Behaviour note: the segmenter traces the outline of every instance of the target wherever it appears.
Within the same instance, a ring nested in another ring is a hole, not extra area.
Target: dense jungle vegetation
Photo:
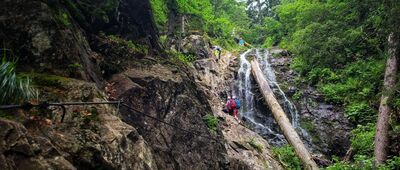
[[[353,0],[247,0],[240,1],[234,0],[151,0],[156,22],[165,40],[169,32],[167,27],[171,15],[185,16],[189,31],[199,31],[209,36],[213,42],[231,50],[238,47],[233,43],[233,36],[242,36],[246,41],[255,46],[267,48],[275,46],[287,49],[292,53],[293,61],[291,67],[300,73],[299,82],[303,80],[316,87],[324,96],[327,101],[343,107],[345,116],[353,123],[354,127],[352,131],[351,146],[355,154],[349,162],[342,161],[338,158],[328,169],[374,169],[374,141],[381,94],[387,94],[391,96],[387,102],[392,110],[390,119],[389,146],[388,159],[381,169],[393,169],[400,166],[399,148],[400,126],[399,122],[400,100],[400,84],[396,84],[394,89],[384,90],[383,86],[386,61],[389,55],[388,37],[390,33],[398,34],[398,30],[400,19],[400,2],[393,0],[380,1],[376,0],[367,0],[363,1]],[[297,164],[289,159],[289,163]],[[297,165],[292,169],[299,169]],[[175,35],[182,34],[177,31]]]

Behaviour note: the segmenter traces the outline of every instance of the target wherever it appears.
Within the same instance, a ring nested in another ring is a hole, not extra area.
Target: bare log
[[[252,73],[256,80],[259,85],[261,92],[275,119],[283,132],[284,136],[293,147],[296,153],[301,160],[305,168],[311,170],[317,170],[319,169],[317,165],[301,140],[299,136],[291,124],[289,120],[281,107],[275,97],[272,91],[259,66],[259,62],[255,59],[251,61]]]

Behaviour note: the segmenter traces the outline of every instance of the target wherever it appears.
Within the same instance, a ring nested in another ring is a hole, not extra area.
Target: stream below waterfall
[[[251,65],[249,61],[250,58],[258,60],[265,76],[268,80],[270,86],[273,91],[275,96],[284,110],[294,127],[301,137],[305,144],[311,147],[312,143],[311,138],[305,130],[300,127],[300,117],[295,105],[290,101],[280,87],[276,79],[274,70],[268,60],[271,55],[267,49],[252,49],[245,52],[240,55],[240,64],[238,72],[238,77],[234,84],[233,92],[241,101],[242,106],[239,111],[239,114],[242,120],[252,129],[268,140],[269,143],[275,146],[281,146],[287,143],[271,113],[263,102],[263,100],[256,83],[251,75]]]

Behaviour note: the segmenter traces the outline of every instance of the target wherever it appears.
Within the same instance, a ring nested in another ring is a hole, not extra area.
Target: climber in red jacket
[[[228,112],[231,116],[233,114],[235,119],[240,123],[240,121],[238,117],[238,109],[237,104],[235,100],[236,97],[235,96],[231,96],[230,99],[229,98],[226,104],[226,107],[228,111]]]

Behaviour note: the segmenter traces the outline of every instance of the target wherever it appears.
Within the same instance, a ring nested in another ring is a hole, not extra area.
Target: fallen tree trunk
[[[297,155],[298,155],[306,169],[315,170],[319,169],[317,165],[310,154],[305,147],[299,136],[291,124],[289,120],[281,107],[275,97],[271,89],[260,68],[257,60],[253,59],[251,62],[252,69],[252,73],[258,84],[262,94],[265,99],[266,103],[269,107],[272,112],[274,117],[288,142],[292,145]]]

